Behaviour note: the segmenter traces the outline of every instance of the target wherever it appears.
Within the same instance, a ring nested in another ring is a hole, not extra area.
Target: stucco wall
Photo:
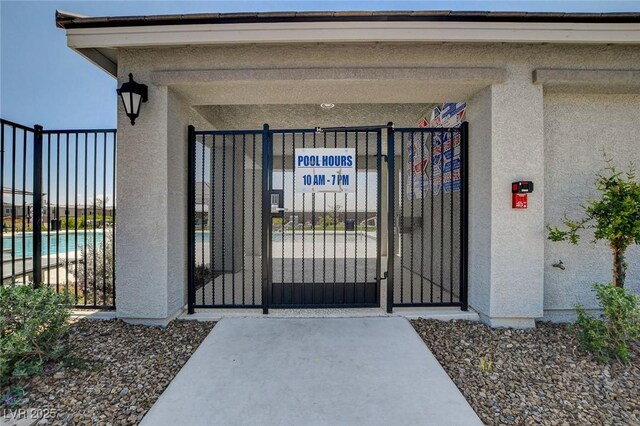
[[[544,232],[544,185],[543,116],[542,87],[531,83],[531,69],[528,63],[516,63],[509,68],[510,77],[507,83],[492,86],[492,148],[491,173],[492,177],[491,282],[491,323],[495,325],[520,323],[524,326],[533,325],[532,318],[542,317]],[[537,191],[531,195],[527,210],[515,210],[511,208],[511,181],[530,180],[536,182]]]
[[[543,275],[542,270],[543,248],[543,211],[544,205],[542,111],[542,88],[528,84],[526,67],[513,69],[513,76],[507,84],[487,88],[474,96],[469,102],[468,118],[470,127],[469,148],[469,302],[480,314],[482,319],[496,326],[532,326],[534,318],[542,316]],[[527,210],[512,210],[510,182],[517,180],[533,180],[538,186]]]
[[[424,102],[469,101],[470,141],[470,302],[485,320],[495,325],[531,325],[534,319],[543,315],[543,296],[548,306],[561,306],[558,287],[555,283],[545,291],[543,281],[560,282],[548,269],[549,259],[558,257],[545,242],[545,225],[551,205],[558,205],[545,189],[554,173],[544,164],[554,157],[544,151],[550,147],[550,138],[544,139],[543,111],[549,123],[550,97],[543,104],[543,86],[532,83],[532,72],[537,68],[634,69],[640,62],[640,49],[634,46],[497,45],[427,44],[379,44],[335,44],[196,46],[159,49],[125,49],[120,52],[119,66],[121,77],[132,70],[139,81],[148,82],[152,70],[178,70],[256,68],[282,69],[282,75],[288,74],[286,68],[341,67],[503,67],[508,74],[507,81],[481,90],[469,99],[445,98],[425,99]],[[169,161],[174,161],[163,141],[170,98],[170,89],[150,85],[150,104],[144,104],[140,127],[119,125],[121,147],[130,138],[139,142],[118,155],[127,186],[119,182],[122,215],[119,224],[129,231],[142,229],[143,240],[129,243],[128,254],[150,247],[146,253],[122,259],[121,273],[130,268],[128,277],[140,281],[165,277],[165,282],[178,279],[183,270],[168,272],[179,259],[178,253],[170,253],[167,240],[153,232],[157,227],[168,227],[171,221],[179,222],[179,214],[162,216],[162,209],[183,207],[183,194],[170,195],[175,189],[164,171]],[[537,186],[526,211],[513,211],[510,205],[510,182],[530,178]],[[143,222],[140,213],[126,217],[126,206],[161,212],[152,226]],[[150,310],[162,315],[162,306],[174,306],[172,289],[168,301],[155,294],[149,302]],[[291,80],[290,90],[302,104],[305,100],[304,82]],[[588,95],[575,95],[585,109],[598,110]],[[147,288],[120,292],[118,297],[132,296],[143,299]],[[171,259],[170,266],[160,264],[149,274],[148,268],[140,269],[147,261],[157,265],[158,259]],[[189,120],[176,110],[171,126],[185,126]],[[565,107],[562,114],[567,114],[567,123],[575,119],[573,109]],[[612,122],[603,120],[597,128],[612,129]],[[628,130],[634,109],[629,107],[626,111]],[[235,99],[231,90],[226,99],[241,103],[241,94]],[[149,171],[148,175],[132,171],[137,166]],[[451,93],[457,93],[458,84],[450,83]],[[574,171],[583,171],[592,164],[582,164]],[[584,115],[576,118],[587,122],[594,117]],[[269,93],[265,88],[264,103],[270,103]],[[149,150],[155,143],[165,150]],[[583,190],[589,186],[576,182]],[[160,184],[160,190],[148,187]],[[177,133],[170,138],[183,137]],[[382,96],[380,102],[389,101]]]
[[[640,166],[640,97],[636,95],[611,95],[555,93],[544,95],[545,164],[545,223],[559,225],[565,212],[572,218],[583,217],[579,205],[592,197],[599,196],[593,185],[596,173],[604,167],[603,150],[611,157],[620,169],[625,171],[630,161]],[[592,243],[592,233],[584,233],[579,246],[573,246],[568,243],[545,242],[545,287],[544,300],[545,316],[549,319],[570,319],[573,315],[573,305],[579,302],[590,308],[597,308],[597,303],[591,288],[591,282],[611,282],[611,252],[605,242]],[[640,248],[632,245],[627,256],[629,267],[627,278],[627,288],[640,292]],[[551,266],[561,260],[566,267],[565,271]]]
[[[183,284],[186,280],[187,270],[187,253],[185,249],[187,236],[187,216],[186,212],[187,188],[187,125],[193,123],[196,113],[186,103],[169,89],[167,101],[167,139],[166,148],[168,163],[166,167],[167,173],[166,186],[167,204],[172,207],[167,210],[167,221],[168,227],[166,236],[167,254],[166,262],[168,269],[167,284],[167,314],[170,315],[183,307],[186,301],[186,292]]]
[[[391,44],[387,43],[365,44],[348,44],[245,45],[193,46],[150,49],[151,48],[121,49],[118,58],[127,58],[126,65],[136,69],[163,70],[231,69],[235,68],[262,69],[283,69],[282,75],[286,75],[286,68],[341,67],[437,67],[505,67],[508,71],[508,77],[512,78],[514,72],[525,64],[529,69],[558,67],[581,69],[635,69],[640,61],[640,49],[636,46],[612,45],[564,45],[474,44],[470,45],[451,43],[429,44],[412,43],[408,44]],[[304,100],[305,93],[301,91],[298,96]],[[129,68],[124,69],[120,61],[122,72],[129,72]]]
[[[117,313],[120,318],[147,323],[162,323],[180,310],[186,302],[186,242],[187,156],[186,133],[188,124],[206,125],[206,121],[169,88],[149,85],[149,101],[142,106],[140,116],[133,127],[120,107],[118,116],[117,187],[118,217],[118,239],[116,251],[117,299]],[[148,70],[129,66],[124,55],[121,70],[127,70],[118,76],[120,81],[126,81],[128,72],[132,72],[139,81],[148,80]]]
[[[118,218],[117,223],[116,274],[118,281],[116,290],[118,315],[125,318],[145,316],[155,318],[163,318],[167,316],[167,293],[166,284],[168,275],[166,233],[168,226],[166,189],[167,185],[167,169],[166,126],[149,126],[145,123],[166,123],[168,88],[152,88],[149,94],[149,102],[143,106],[144,115],[139,118],[135,126],[131,126],[128,119],[120,108],[118,116],[117,187]]]
[[[490,291],[491,273],[491,168],[486,166],[491,163],[491,88],[486,88],[469,100],[466,114],[469,125],[469,239],[469,275],[468,279],[469,293],[468,297],[470,307],[480,312],[489,312],[491,297]]]

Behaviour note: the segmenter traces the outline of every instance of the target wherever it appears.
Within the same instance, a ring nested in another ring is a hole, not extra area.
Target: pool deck
[[[42,256],[42,268],[44,273],[45,283],[50,275],[59,276],[66,276],[68,271],[63,267],[68,261],[68,264],[75,264],[78,252],[73,252],[69,253],[62,253],[58,255]],[[27,258],[20,258],[3,260],[3,272],[2,280],[8,280],[14,277],[21,277],[33,274],[33,258]],[[55,280],[61,283],[67,283],[63,277],[62,280]],[[12,267],[13,260],[13,269]]]

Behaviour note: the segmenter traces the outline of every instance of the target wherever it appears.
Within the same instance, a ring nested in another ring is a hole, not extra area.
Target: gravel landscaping
[[[534,330],[492,329],[482,324],[465,321],[442,322],[420,319],[412,321],[413,326],[483,421],[489,425],[515,424],[578,425],[640,425],[640,345],[636,344],[632,349],[633,357],[629,366],[617,363],[602,364],[578,347],[578,343],[563,324],[539,323]]]
[[[110,320],[80,320],[71,325],[69,338],[70,350],[63,366],[46,366],[45,375],[32,378],[25,386],[26,394],[19,407],[43,410],[56,410],[56,419],[49,419],[48,424],[74,424],[129,425],[138,423],[184,364],[214,326],[213,322],[173,321],[165,328],[130,325],[120,321]]]

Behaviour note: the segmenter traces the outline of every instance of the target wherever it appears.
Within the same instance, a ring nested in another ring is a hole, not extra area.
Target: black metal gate
[[[347,307],[376,307],[381,305],[381,290],[386,286],[386,309],[391,313],[393,306],[459,306],[466,310],[466,157],[467,127],[444,129],[394,129],[391,123],[385,126],[343,128],[271,130],[266,124],[262,130],[244,131],[197,131],[190,125],[189,138],[188,263],[189,313],[198,308],[262,308],[266,314],[270,308]],[[301,171],[297,171],[294,153],[301,148],[349,148],[356,154],[351,193],[302,192],[298,186]]]
[[[268,278],[269,290],[268,307],[368,307],[379,306],[381,259],[381,246],[382,128],[374,128],[291,130],[278,130],[271,132],[265,146],[268,151],[266,191],[270,206],[269,214],[265,216],[266,237],[270,261],[266,262],[264,273]],[[301,192],[297,185],[303,176],[297,176],[294,151],[301,148],[352,148],[355,153],[355,173],[351,175],[356,190],[349,193]]]
[[[396,175],[398,191],[394,203],[396,207],[394,244],[395,264],[389,264],[389,285],[393,306],[458,306],[467,311],[467,289],[468,159],[468,123],[463,123],[459,128],[413,128],[395,129],[391,137],[396,139],[396,158],[401,165]]]
[[[263,166],[264,136],[262,131],[197,131],[190,125],[189,130],[189,159],[188,226],[190,231],[188,237],[188,305],[190,314],[196,308],[258,308],[264,305],[262,286],[263,279],[262,266],[264,259],[262,253],[262,193],[264,174]]]

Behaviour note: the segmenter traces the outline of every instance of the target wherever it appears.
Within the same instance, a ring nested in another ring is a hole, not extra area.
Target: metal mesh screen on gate
[[[192,240],[190,247],[193,265],[193,287],[190,291],[191,307],[259,307],[263,304],[261,291],[262,273],[261,233],[262,229],[262,132],[212,132],[199,131],[194,133],[190,144],[192,164],[190,182],[190,213]]]
[[[460,306],[466,310],[467,173],[466,169],[467,123],[458,128],[413,128],[395,129],[391,126],[314,129],[260,130],[250,131],[189,131],[189,278],[189,310],[208,307],[261,307],[265,313],[271,308],[322,307],[379,307],[385,296],[388,312],[395,306]],[[340,159],[350,158],[348,167],[324,166],[331,158]]]
[[[394,306],[428,306],[465,305],[466,251],[466,182],[466,135],[461,128],[426,128],[422,129],[395,129],[396,161],[396,188],[395,243],[396,251],[393,300]]]
[[[380,246],[381,144],[381,129],[372,129],[333,131],[293,130],[273,131],[271,138],[272,154],[272,177],[269,188],[283,198],[283,214],[271,218],[271,270],[270,307],[378,306],[379,302]],[[323,192],[324,185],[315,186],[315,191],[304,192],[305,180],[318,179],[329,186],[334,175],[324,173],[322,167],[315,170],[318,174],[306,175],[296,162],[295,151],[309,148],[320,148],[327,153],[332,148],[347,148],[355,155],[355,173],[337,177],[352,179],[341,188],[350,187],[349,192]]]

